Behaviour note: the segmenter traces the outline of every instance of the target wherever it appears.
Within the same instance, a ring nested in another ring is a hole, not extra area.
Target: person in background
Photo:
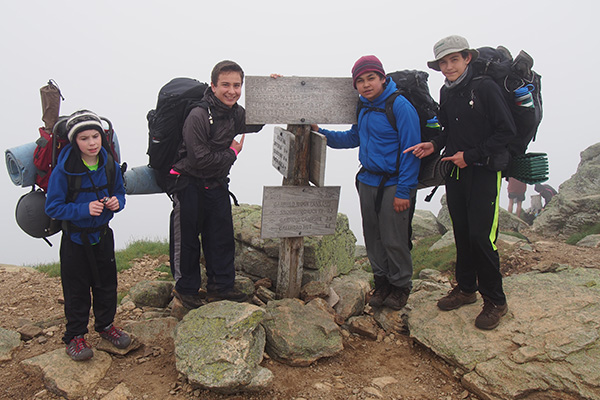
[[[516,128],[511,112],[499,86],[488,76],[473,78],[473,71],[470,65],[479,55],[478,51],[470,48],[467,39],[454,35],[439,40],[433,47],[435,59],[427,63],[429,67],[445,75],[445,82],[440,92],[440,112],[439,119],[443,129],[438,137],[429,142],[423,142],[406,150],[421,159],[438,149],[445,148],[443,161],[451,161],[454,165],[445,181],[448,208],[452,220],[457,254],[455,271],[457,286],[438,301],[437,306],[442,311],[452,310],[476,302],[478,290],[483,298],[483,308],[475,320],[475,327],[488,330],[496,328],[509,309],[503,289],[499,257],[496,245],[498,232],[499,196],[502,178],[501,171],[494,167],[494,160],[508,155],[507,145],[516,134]]]
[[[516,216],[520,218],[522,209],[522,203],[525,199],[525,195],[527,188],[527,184],[520,181],[513,177],[509,177],[508,185],[507,188],[509,201],[508,208],[508,212],[512,214],[513,212],[513,206],[516,202]]]
[[[117,268],[115,259],[113,230],[108,225],[115,213],[121,211],[125,205],[125,192],[120,167],[107,152],[101,119],[91,111],[83,110],[70,115],[66,125],[69,143],[61,152],[50,177],[45,208],[47,215],[64,222],[60,248],[60,263],[65,315],[67,322],[63,340],[66,345],[66,353],[75,361],[87,360],[93,356],[93,351],[84,336],[88,331],[89,313],[92,303],[95,320],[94,329],[104,338],[120,349],[127,348],[131,342],[129,335],[113,325],[117,304]],[[72,193],[73,180],[80,180],[80,188],[77,193]],[[111,170],[115,178],[108,176]],[[90,288],[93,295],[93,304],[90,295]]]
[[[550,201],[557,193],[557,192],[553,187],[548,184],[543,184],[539,183],[534,185],[534,190],[541,195],[544,200],[544,203],[543,208],[545,208]]]
[[[413,268],[409,245],[410,204],[415,200],[420,160],[411,154],[405,154],[401,151],[420,142],[420,130],[418,114],[408,100],[401,95],[396,96],[393,105],[393,111],[397,121],[395,127],[390,124],[385,113],[376,111],[385,110],[386,100],[396,92],[397,88],[392,79],[386,76],[381,61],[372,54],[358,59],[352,69],[353,83],[358,92],[362,105],[358,117],[358,123],[346,131],[330,131],[313,124],[312,128],[327,136],[327,146],[334,148],[359,148],[359,157],[362,167],[357,176],[357,184],[360,202],[364,238],[368,257],[373,270],[375,287],[368,304],[376,308],[384,306],[399,310],[406,305],[412,286]]]

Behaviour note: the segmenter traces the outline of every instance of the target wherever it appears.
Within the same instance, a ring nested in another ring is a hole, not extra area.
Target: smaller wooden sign
[[[284,186],[278,187],[264,187],[263,194],[261,231],[261,238],[283,238],[300,237],[314,235],[326,235],[335,233],[337,213],[339,203],[340,187]]]
[[[327,141],[326,136],[314,131],[311,131],[310,141],[311,141],[309,168],[309,181],[319,187],[324,187],[326,158]]]
[[[290,174],[294,167],[294,153],[293,149],[295,141],[295,137],[294,134],[279,127],[275,127],[274,130],[272,157],[272,166],[276,169],[286,178],[290,178]]]

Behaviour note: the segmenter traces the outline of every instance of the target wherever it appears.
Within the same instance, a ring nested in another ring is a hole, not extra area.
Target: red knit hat
[[[375,72],[379,73],[385,77],[385,72],[382,64],[380,60],[376,56],[372,55],[366,55],[368,56],[363,56],[356,61],[352,69],[353,86],[356,88],[356,81],[359,76],[367,72]]]

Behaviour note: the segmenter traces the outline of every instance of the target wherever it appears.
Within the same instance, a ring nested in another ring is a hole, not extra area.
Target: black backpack
[[[194,107],[206,105],[202,101],[205,91],[210,85],[191,78],[174,78],[160,89],[156,108],[149,111],[147,115],[149,133],[147,153],[149,157],[149,166],[155,170],[157,183],[164,191],[168,190],[166,178],[173,165],[177,160],[177,152],[182,139],[182,132],[184,123],[189,113]]]
[[[531,69],[533,65],[533,59],[526,51],[521,51],[515,59],[505,47],[501,46],[494,48],[490,47],[482,47],[477,49],[479,53],[478,58],[471,63],[474,73],[474,82],[477,82],[478,77],[485,75],[490,77],[497,83],[505,97],[511,111],[517,130],[517,136],[514,141],[509,144],[508,149],[511,156],[515,157],[525,153],[530,142],[535,140],[537,131],[543,116],[543,110],[541,90],[541,76]],[[522,107],[515,102],[515,90],[529,85],[534,107]]]

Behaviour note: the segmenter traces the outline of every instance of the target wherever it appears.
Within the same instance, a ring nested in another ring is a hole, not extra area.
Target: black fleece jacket
[[[464,81],[450,90],[445,85],[440,92],[440,114],[439,119],[443,129],[438,137],[432,139],[436,148],[445,148],[445,154],[450,156],[460,151],[464,151],[464,159],[467,165],[481,164],[486,165],[489,157],[506,152],[508,143],[516,137],[516,127],[511,112],[499,86],[489,77],[483,76],[473,78],[470,68]]]

